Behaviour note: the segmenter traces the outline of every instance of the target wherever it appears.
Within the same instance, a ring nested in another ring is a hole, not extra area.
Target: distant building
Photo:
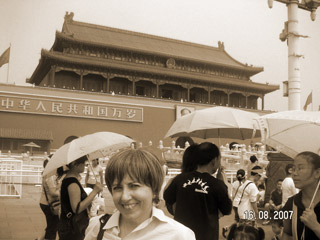
[[[22,151],[21,145],[31,140],[43,146],[40,150],[59,147],[66,137],[73,135],[79,136],[96,131],[113,131],[124,134],[146,143],[150,140],[160,141],[176,118],[176,108],[187,107],[195,110],[219,105],[246,109],[259,112],[264,110],[264,95],[279,89],[278,85],[254,83],[250,78],[254,75],[263,71],[263,67],[253,67],[235,60],[225,51],[223,42],[219,42],[217,48],[183,41],[80,22],[73,20],[73,13],[67,13],[61,32],[56,31],[56,39],[50,51],[42,49],[40,62],[28,82],[35,87],[24,87],[4,85],[0,88],[1,107],[0,108],[0,149],[18,151]],[[28,128],[29,134],[23,137],[20,131]],[[7,87],[12,91],[1,90]],[[262,105],[258,106],[259,97]]]

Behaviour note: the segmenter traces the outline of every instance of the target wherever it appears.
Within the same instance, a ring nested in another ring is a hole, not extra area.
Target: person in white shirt
[[[284,206],[288,199],[289,198],[294,195],[298,192],[296,188],[295,187],[294,180],[293,182],[292,175],[293,171],[292,170],[294,165],[290,163],[286,166],[285,171],[287,176],[286,177],[283,181],[282,184],[282,207]]]
[[[102,184],[103,184],[103,170],[101,166],[99,164],[99,159],[97,158],[98,159],[93,159],[90,164],[92,165],[90,166],[88,166],[87,169],[87,173],[85,179],[85,183],[86,187],[89,187],[93,189],[94,185],[98,182]]]
[[[237,181],[234,181],[232,184],[232,200],[233,206],[232,206],[235,216],[235,222],[238,223],[240,219],[239,218],[238,211],[238,207],[241,195],[240,191],[239,193],[239,188],[242,186],[246,179],[245,176],[245,170],[243,169],[238,169],[236,175]],[[222,228],[222,234],[226,239],[227,237],[226,233],[230,230],[231,225]]]
[[[258,218],[258,214],[257,201],[256,203],[258,193],[259,193],[256,183],[260,180],[262,173],[263,169],[259,166],[254,166],[251,171],[251,175],[242,185],[239,189],[239,191],[241,195],[238,207],[238,212],[240,220],[239,222],[242,223],[247,223],[250,225],[255,226],[255,219]]]
[[[259,194],[258,192],[257,199],[257,206],[260,208],[264,208],[265,194],[265,187],[264,183],[260,183],[258,186]]]
[[[107,221],[100,231],[101,224],[99,219],[101,216],[91,218],[88,228],[86,229],[85,240],[96,240],[99,234],[102,233],[102,240],[118,240],[122,239],[129,240],[195,240],[195,235],[193,231],[180,223],[166,216],[163,211],[153,206],[159,202],[159,195],[164,178],[164,173],[159,160],[155,155],[144,149],[125,149],[112,156],[108,163],[105,174],[105,178],[106,184],[112,196],[115,205],[117,209]]]

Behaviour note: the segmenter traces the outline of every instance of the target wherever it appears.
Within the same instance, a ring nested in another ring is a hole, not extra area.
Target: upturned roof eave
[[[222,67],[239,71],[245,71],[250,77],[263,71],[265,68],[261,67],[248,66],[238,61],[233,58],[224,50],[222,51],[231,59],[241,66],[234,66],[226,64],[219,63],[207,61],[195,58],[190,58],[167,54],[164,54],[160,52],[154,51],[147,51],[142,49],[129,47],[125,46],[121,46],[121,50],[122,49],[129,51],[134,51],[139,52],[145,54],[150,54],[157,55],[162,57],[173,58],[183,60],[191,61],[200,63],[213,66]],[[56,31],[56,39],[51,49],[56,51],[58,47],[62,42],[59,41],[67,41],[75,43],[100,47],[108,47],[118,49],[120,49],[120,46],[116,45],[86,41],[81,39],[73,38],[72,34],[68,34],[60,32],[61,31]]]
[[[45,68],[44,59],[62,63],[68,63],[75,64],[83,66],[90,66],[106,68],[111,68],[129,71],[138,72],[136,71],[154,74],[158,74],[165,75],[173,77],[177,77],[197,80],[201,80],[206,82],[215,83],[221,85],[221,78],[223,79],[223,85],[231,85],[236,87],[247,88],[252,90],[256,90],[264,94],[272,92],[279,89],[279,85],[269,85],[258,83],[240,80],[234,80],[229,78],[219,77],[219,78],[212,76],[203,76],[203,74],[196,73],[190,72],[184,72],[180,70],[168,69],[162,70],[161,68],[160,70],[153,66],[138,66],[137,64],[131,63],[121,62],[121,64],[118,64],[112,61],[105,59],[97,61],[95,58],[84,56],[80,56],[49,51],[43,49],[41,52],[42,62],[41,60],[36,70],[30,79],[30,83],[38,83],[39,81],[35,82],[35,79],[39,79],[41,72],[41,68]]]
[[[41,59],[40,59],[38,64],[36,68],[31,77],[26,79],[26,82],[29,83],[33,84],[31,83],[39,84],[41,80],[45,75],[48,72],[46,71],[49,66],[46,67],[47,63],[45,63],[46,61],[45,54],[43,54],[44,49],[42,49],[41,52]],[[39,81],[36,81],[37,80]]]

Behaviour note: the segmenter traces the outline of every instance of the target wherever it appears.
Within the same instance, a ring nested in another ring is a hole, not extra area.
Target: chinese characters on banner
[[[90,118],[112,120],[132,121],[137,122],[143,122],[143,108],[127,106],[118,104],[114,104],[94,102],[74,101],[56,99],[41,99],[9,95],[2,95],[0,98],[0,111],[15,112],[20,112],[34,114],[39,114],[61,116]]]

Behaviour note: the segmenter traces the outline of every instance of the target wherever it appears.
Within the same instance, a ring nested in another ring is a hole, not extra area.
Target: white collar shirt
[[[292,177],[287,177],[283,180],[282,185],[282,207],[284,206],[288,199],[289,198],[294,195],[298,192],[296,188],[295,187],[294,181],[293,181]]]
[[[116,211],[110,218],[106,224],[103,228],[105,231],[103,236],[103,240],[151,240],[149,239],[158,240],[195,240],[195,236],[192,230],[186,227],[180,223],[166,216],[165,215],[162,210],[153,207],[152,212],[152,216],[148,219],[143,222],[133,230],[133,231],[123,238],[119,237],[120,231],[119,222],[120,216],[120,212]],[[99,232],[100,226],[99,218],[102,216],[98,216],[91,219],[88,227],[86,233],[85,240],[96,240]]]

